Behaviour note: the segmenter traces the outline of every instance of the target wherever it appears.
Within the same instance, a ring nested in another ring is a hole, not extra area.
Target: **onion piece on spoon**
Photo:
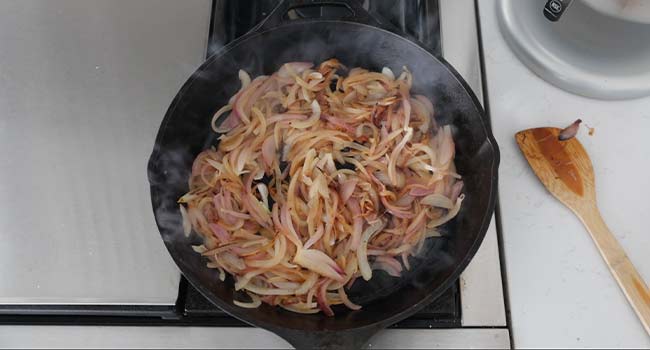
[[[561,141],[565,141],[575,137],[579,129],[580,124],[582,123],[582,119],[577,119],[577,120],[567,127],[561,130],[557,138]]]

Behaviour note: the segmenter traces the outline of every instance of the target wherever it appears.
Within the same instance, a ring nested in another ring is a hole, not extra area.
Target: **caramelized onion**
[[[406,68],[398,77],[387,67],[379,73],[360,68],[352,68],[345,77],[338,74],[341,63],[332,58],[315,67],[311,62],[287,62],[274,75],[252,78],[243,70],[238,72],[242,87],[211,119],[211,129],[220,134],[218,145],[199,153],[192,166],[188,192],[179,199],[184,234],[193,230],[204,238],[204,244],[191,247],[207,259],[207,267],[217,269],[221,281],[229,274],[235,279],[235,289],[249,294],[251,302],[233,301],[239,307],[254,308],[265,302],[295,312],[333,314],[332,305],[343,304],[353,311],[362,308],[348,299],[346,291],[357,279],[371,280],[373,269],[383,270],[391,276],[399,277],[404,269],[410,269],[426,238],[439,236],[439,227],[457,215],[463,200],[462,185],[453,162],[455,148],[451,126],[437,126],[432,102],[424,96],[411,94],[412,75]]]
[[[234,304],[240,307],[247,308],[256,308],[260,306],[261,305],[261,301],[260,297],[252,293],[247,293],[250,298],[251,298],[251,302],[242,302],[237,300],[233,300]]]
[[[377,221],[368,227],[362,234],[359,248],[357,250],[357,260],[359,265],[359,269],[363,277],[367,282],[372,276],[372,271],[369,264],[367,256],[367,246],[372,236],[381,231],[385,224],[381,221]]]

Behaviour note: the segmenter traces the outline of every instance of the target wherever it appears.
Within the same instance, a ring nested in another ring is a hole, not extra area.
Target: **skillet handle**
[[[305,349],[316,349],[351,350],[360,349],[366,345],[372,336],[376,334],[382,327],[375,324],[364,328],[341,331],[333,331],[311,332],[300,330],[295,330],[286,328],[272,330],[278,335],[287,341],[295,348],[300,350]]]
[[[251,32],[262,32],[280,26],[281,24],[296,21],[309,21],[309,19],[288,19],[288,11],[311,8],[322,8],[333,7],[344,8],[348,13],[348,15],[339,16],[323,15],[318,19],[342,20],[381,27],[385,27],[386,25],[366,11],[363,7],[360,0],[282,0],[270,13],[264,20],[251,30]]]

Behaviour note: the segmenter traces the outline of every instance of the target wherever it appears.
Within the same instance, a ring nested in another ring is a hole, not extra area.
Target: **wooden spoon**
[[[538,177],[551,194],[574,212],[586,227],[609,268],[646,330],[650,335],[650,291],[616,239],[607,227],[597,207],[595,190],[594,173],[590,159],[580,142],[575,138],[559,142],[558,137],[561,129],[546,127],[525,130],[517,133],[515,138],[528,162]]]

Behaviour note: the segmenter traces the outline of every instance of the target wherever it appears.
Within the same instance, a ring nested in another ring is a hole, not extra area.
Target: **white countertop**
[[[182,7],[174,0],[109,1],[85,0],[48,1],[0,1],[0,148],[3,154],[0,160],[0,277],[0,304],[141,304],[174,305],[178,294],[179,272],[166,251],[155,224],[150,201],[146,168],[158,127],[170,102],[184,81],[204,59],[210,6],[209,0],[184,1]]]
[[[646,334],[579,220],[548,193],[534,175],[516,145],[513,135],[519,130],[542,126],[566,126],[579,117],[596,131],[590,138],[584,127],[578,137],[591,157],[594,167],[599,205],[606,221],[645,280],[650,282],[650,234],[644,219],[650,212],[650,182],[648,174],[650,170],[650,98],[616,102],[592,100],[567,93],[543,81],[521,64],[504,41],[497,23],[495,0],[480,0],[479,4],[486,71],[488,97],[494,133],[501,150],[500,181],[500,210],[514,344],[517,348],[540,347],[650,347],[650,337]]]

